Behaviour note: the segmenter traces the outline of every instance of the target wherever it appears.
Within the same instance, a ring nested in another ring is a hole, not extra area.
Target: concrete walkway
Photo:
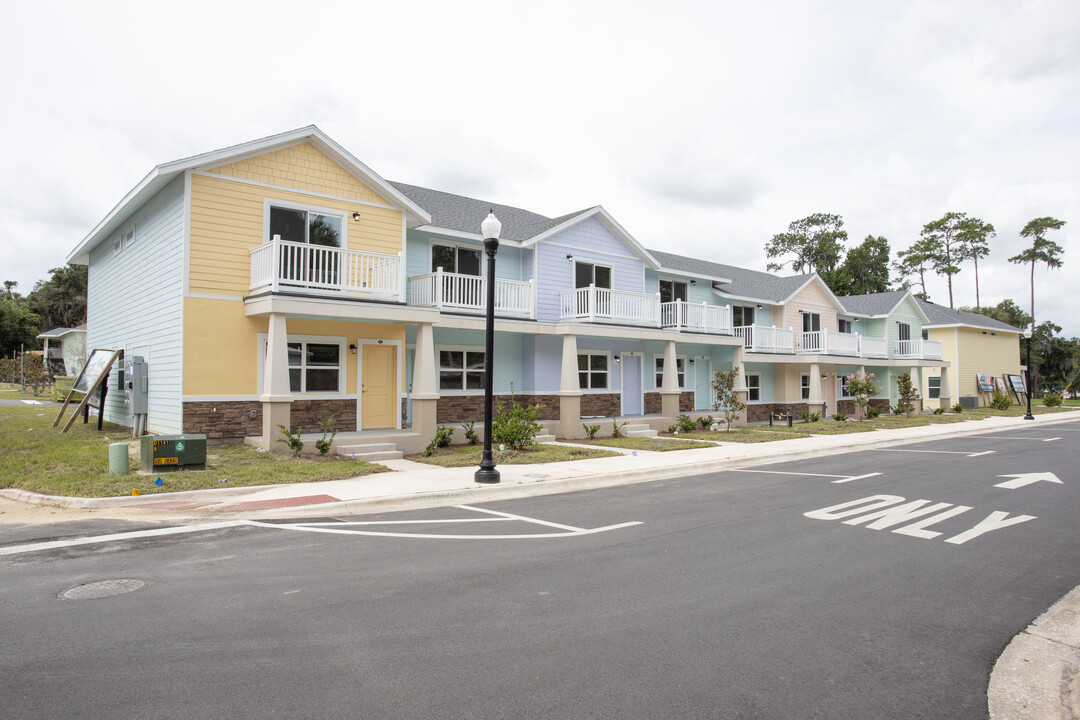
[[[163,493],[138,497],[92,498],[50,497],[18,490],[1,490],[0,495],[24,502],[83,508],[106,508],[140,517],[200,519],[313,517],[491,501],[499,499],[557,493],[657,480],[805,458],[821,457],[862,450],[1080,420],[1080,413],[1043,414],[1028,422],[1019,417],[994,417],[976,421],[843,435],[826,435],[756,444],[728,443],[714,447],[661,453],[640,451],[615,457],[536,465],[499,465],[502,481],[497,485],[479,485],[472,481],[476,467],[440,468],[399,459],[381,462],[394,471],[351,479],[300,484]],[[1080,687],[1076,672],[1080,663],[1080,588],[1076,589],[1014,639],[995,667],[989,687],[989,707],[992,720],[1008,720],[1057,718],[1080,720]]]

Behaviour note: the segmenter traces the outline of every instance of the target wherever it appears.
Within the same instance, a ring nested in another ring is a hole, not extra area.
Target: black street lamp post
[[[484,407],[484,447],[482,459],[474,477],[475,483],[492,484],[500,482],[500,474],[492,455],[493,378],[495,287],[495,265],[499,242],[498,238],[501,231],[501,224],[491,211],[481,225],[485,250],[488,257],[486,304],[485,384]]]
[[[1031,407],[1032,388],[1031,381],[1031,346],[1033,331],[1031,325],[1025,330],[1026,348],[1026,365],[1025,370],[1026,374],[1027,406],[1027,412],[1023,419],[1027,420],[1033,420],[1034,418],[1032,414]]]

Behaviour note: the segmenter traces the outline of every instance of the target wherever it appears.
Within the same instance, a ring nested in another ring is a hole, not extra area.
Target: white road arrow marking
[[[997,477],[1010,478],[1015,478],[995,485],[997,487],[1011,489],[1015,489],[1041,481],[1044,481],[1059,484],[1063,484],[1061,480],[1052,473],[1048,472],[1030,473],[1007,475],[1000,475]]]

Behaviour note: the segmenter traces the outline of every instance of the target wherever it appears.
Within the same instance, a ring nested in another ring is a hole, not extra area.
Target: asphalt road
[[[59,550],[0,555],[0,696],[5,717],[290,718],[985,718],[988,672],[1011,637],[1080,582],[1080,540],[1075,529],[1080,490],[1075,449],[1080,423],[1067,424],[614,488],[451,508],[275,524],[249,524],[184,535],[135,537]],[[57,599],[66,588],[108,579],[139,579],[142,589],[99,599]],[[21,541],[3,538],[8,551]]]

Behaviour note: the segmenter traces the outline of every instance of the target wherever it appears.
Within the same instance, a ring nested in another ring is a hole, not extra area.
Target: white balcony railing
[[[884,359],[888,357],[888,344],[886,339],[873,337],[860,336],[860,356],[870,358],[879,358]]]
[[[439,267],[435,272],[409,278],[408,285],[408,305],[482,313],[486,306],[487,279],[483,277],[445,272]],[[495,312],[505,315],[532,316],[534,287],[533,282],[495,279]]]
[[[860,356],[860,336],[856,334],[842,333],[836,331],[825,330],[821,331],[802,332],[800,352],[804,353]]]
[[[942,359],[942,346],[941,341],[935,341],[919,339],[897,341],[895,357],[905,359],[917,359],[938,360]]]
[[[609,322],[658,327],[660,323],[660,306],[659,295],[607,289],[591,286],[560,292],[560,320],[580,320],[590,322]]]
[[[399,293],[401,255],[378,254],[338,248],[283,241],[275,237],[271,242],[262,244],[250,250],[251,264],[250,290],[270,289],[275,292],[288,291],[333,295],[390,296],[397,297]]]
[[[751,325],[749,326],[735,326],[733,330],[735,335],[743,339],[745,348],[749,352],[794,353],[794,334],[791,329]]]
[[[728,306],[719,306],[703,304],[692,304],[679,300],[671,302],[661,303],[661,327],[683,331],[687,331],[729,335],[733,333],[732,318],[732,309]]]

